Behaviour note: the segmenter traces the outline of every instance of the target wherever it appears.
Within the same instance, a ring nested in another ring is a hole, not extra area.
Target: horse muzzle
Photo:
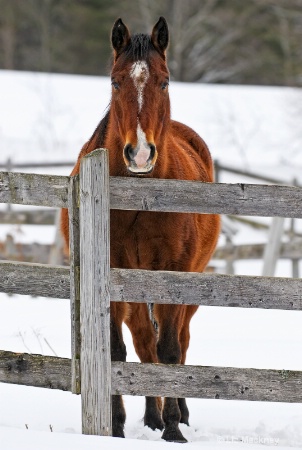
[[[149,173],[153,170],[157,157],[157,153],[155,145],[151,143],[139,143],[134,149],[131,144],[127,144],[124,148],[124,159],[128,170],[132,173],[139,175],[144,175]]]

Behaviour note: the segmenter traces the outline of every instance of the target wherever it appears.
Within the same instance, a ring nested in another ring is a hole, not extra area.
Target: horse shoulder
[[[213,164],[210,152],[204,140],[192,129],[188,126],[184,124],[177,121],[171,120],[171,124],[172,132],[175,137],[180,143],[181,141],[192,148],[199,157],[202,162],[203,167],[206,171],[210,181],[214,181],[214,173]]]

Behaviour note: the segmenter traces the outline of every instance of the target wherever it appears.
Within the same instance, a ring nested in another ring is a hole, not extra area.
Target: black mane
[[[95,143],[96,147],[94,148],[100,148],[104,147],[107,131],[109,121],[110,109],[110,105],[109,105],[104,116],[101,120],[90,139],[89,140],[86,145],[87,145],[87,148],[91,142],[96,138],[96,142]]]

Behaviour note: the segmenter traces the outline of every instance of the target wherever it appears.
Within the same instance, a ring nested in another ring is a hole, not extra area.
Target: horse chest
[[[173,214],[169,214],[142,212],[137,213],[121,211],[115,211],[111,213],[111,263],[113,267],[132,268],[137,268],[155,270],[162,270],[174,264],[183,257],[183,252],[188,250],[185,241],[183,234],[184,229],[181,224],[177,219],[179,215]]]

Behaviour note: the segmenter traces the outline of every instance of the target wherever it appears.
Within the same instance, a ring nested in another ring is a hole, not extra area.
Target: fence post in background
[[[8,157],[6,164],[6,171],[8,172],[12,172],[13,168],[12,162],[10,158]],[[10,203],[7,203],[6,210],[7,212],[11,212],[12,208]]]
[[[106,436],[112,435],[111,411],[111,367],[110,344],[110,262],[109,219],[110,215],[109,196],[109,167],[107,150],[99,149],[92,152],[82,159],[80,175],[80,259],[81,265],[80,282],[81,304],[81,387],[82,409],[82,430],[84,434],[92,434]]]
[[[292,277],[295,278],[299,278],[299,259],[293,258],[292,259]],[[291,221],[290,236],[291,240],[294,240],[295,238],[295,220],[294,217]]]
[[[263,266],[262,275],[265,276],[274,276],[276,267],[280,252],[281,245],[282,241],[281,242],[284,226],[284,218],[280,217],[274,217],[269,231],[269,235],[267,245],[265,246]]]
[[[71,390],[73,394],[81,394],[80,365],[81,342],[80,325],[80,236],[79,213],[79,176],[70,177],[69,194],[69,199],[68,203],[69,207],[69,236],[70,270],[70,298],[71,320],[71,371],[72,375],[71,386]]]
[[[292,261],[292,277],[295,278],[299,278],[299,259],[294,259],[294,258],[290,261]],[[290,232],[290,240],[295,240],[296,237],[295,232],[295,219],[293,218],[291,219]],[[298,185],[298,182],[296,178],[294,178],[292,183],[294,187]]]
[[[234,267],[234,258],[233,256],[229,256],[227,257],[226,258],[226,274],[230,275],[234,275],[235,272]],[[231,250],[233,254],[234,252],[234,246],[230,237],[231,236],[226,236],[226,244],[225,246],[227,250]]]
[[[214,170],[215,178],[215,182],[218,183],[220,182],[220,167],[219,162],[220,161],[216,160],[214,162]]]

